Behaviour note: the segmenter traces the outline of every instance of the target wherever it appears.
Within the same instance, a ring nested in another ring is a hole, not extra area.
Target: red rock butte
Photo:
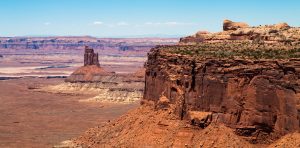
[[[74,71],[65,81],[68,82],[74,82],[72,83],[81,82],[98,82],[102,81],[105,77],[103,76],[109,76],[113,74],[112,72],[108,72],[101,67],[98,59],[98,53],[94,53],[94,51],[93,49],[88,47],[89,46],[85,46],[84,61],[84,66],[81,67]]]
[[[87,46],[85,46],[84,61],[84,66],[92,65],[96,65],[96,66],[100,67],[99,61],[98,58],[98,53],[94,53],[94,49],[90,48]]]

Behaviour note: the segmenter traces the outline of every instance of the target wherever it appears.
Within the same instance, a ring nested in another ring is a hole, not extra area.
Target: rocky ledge
[[[300,45],[300,27],[292,27],[285,23],[281,23],[273,25],[255,26],[250,26],[246,23],[240,22],[233,22],[229,20],[224,20],[223,25],[223,31],[215,33],[210,33],[206,31],[200,31],[195,34],[191,36],[185,37],[180,39],[180,44],[197,44],[201,42],[248,42],[259,43],[283,45]]]
[[[277,46],[277,44],[271,44],[248,42],[205,42],[201,41],[194,45],[160,46],[153,48],[150,52],[146,63],[145,88],[142,104],[154,104],[157,110],[168,108],[172,108],[175,115],[177,115],[178,119],[191,121],[190,123],[204,128],[211,123],[222,123],[230,127],[235,129],[237,134],[248,137],[255,142],[265,142],[271,139],[285,134],[299,131],[300,126],[300,44],[290,44],[283,46]]]

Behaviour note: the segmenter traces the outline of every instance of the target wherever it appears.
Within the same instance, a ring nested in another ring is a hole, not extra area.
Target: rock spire
[[[98,58],[98,53],[94,53],[94,49],[90,48],[87,46],[85,46],[84,61],[84,66],[92,65],[96,65],[96,66],[100,67],[99,61]]]

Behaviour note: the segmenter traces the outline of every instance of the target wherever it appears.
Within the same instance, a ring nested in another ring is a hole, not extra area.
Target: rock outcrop
[[[226,19],[223,24],[223,30],[225,31],[214,33],[198,33],[192,36],[185,37],[180,39],[180,44],[197,44],[203,42],[242,42],[265,43],[283,45],[295,45],[300,43],[300,27],[291,27],[285,23],[281,23],[273,25],[269,25],[253,27],[248,26],[246,23],[241,23],[233,22]]]
[[[87,46],[85,46],[84,61],[84,66],[92,65],[96,65],[96,66],[100,67],[99,61],[98,58],[98,53],[94,53],[94,49],[90,48]]]
[[[103,69],[100,65],[98,58],[98,53],[94,53],[94,51],[93,49],[88,47],[89,46],[85,46],[84,61],[84,66],[83,66],[79,68],[68,77],[68,78],[64,81],[73,83],[80,82],[99,82],[107,80],[105,79],[110,79],[110,78],[113,73],[114,72],[109,72]]]
[[[198,125],[206,126],[212,122],[223,123],[230,127],[234,128],[238,134],[245,136],[254,136],[257,142],[266,135],[271,135],[275,137],[284,134],[299,131],[300,127],[300,78],[300,44],[290,44],[278,46],[277,42],[272,44],[268,43],[242,42],[208,42],[205,37],[203,41],[195,45],[159,46],[151,50],[148,56],[148,60],[145,65],[146,69],[144,97],[141,104],[155,104],[159,110],[161,95],[171,103],[163,105],[174,109],[174,113],[182,120],[192,120],[190,113],[197,114],[205,111],[210,116],[205,116],[195,120]],[[281,25],[277,28],[284,28],[289,27],[286,25]],[[299,40],[290,40],[294,43]],[[200,35],[206,35],[208,33],[201,33]],[[266,141],[264,138],[261,142]]]
[[[225,31],[232,30],[236,30],[240,28],[245,28],[249,27],[249,25],[245,23],[241,22],[233,22],[229,20],[224,20],[223,23],[223,30]]]
[[[126,74],[117,74],[113,72],[108,71],[101,67],[98,58],[98,53],[94,53],[93,49],[86,46],[84,56],[84,65],[73,72],[69,77],[65,79],[65,84],[55,86],[51,87],[45,88],[45,91],[55,92],[60,93],[64,92],[65,93],[83,93],[88,92],[98,94],[95,97],[84,100],[85,101],[115,102],[126,103],[130,103],[134,102],[138,100],[142,97],[144,80],[144,76],[145,70],[143,69],[138,70],[136,73],[130,74],[132,73]]]

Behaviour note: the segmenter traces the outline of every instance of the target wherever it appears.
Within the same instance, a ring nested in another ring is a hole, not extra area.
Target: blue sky
[[[102,37],[123,37],[146,36],[161,36],[172,35],[179,36],[192,34],[199,30],[205,30],[213,32],[220,31],[222,26],[223,19],[230,19],[234,21],[241,21],[249,23],[250,25],[269,24],[274,24],[280,22],[286,22],[293,26],[300,26],[300,1],[298,0],[0,0],[0,36],[41,36],[50,35],[71,36],[88,35]]]

